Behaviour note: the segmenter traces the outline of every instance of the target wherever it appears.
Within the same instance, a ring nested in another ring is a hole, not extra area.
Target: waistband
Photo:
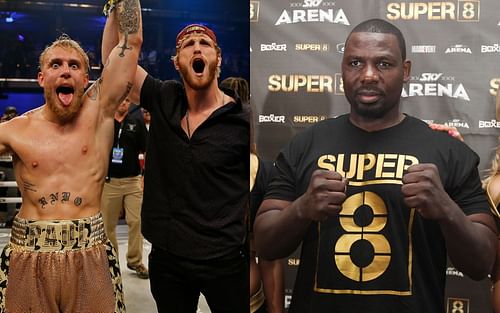
[[[18,248],[25,251],[50,252],[61,251],[72,251],[84,249],[95,245],[105,243],[106,237],[101,212],[93,216],[79,219],[69,220],[28,220],[16,217],[13,222],[10,242],[13,248]]]

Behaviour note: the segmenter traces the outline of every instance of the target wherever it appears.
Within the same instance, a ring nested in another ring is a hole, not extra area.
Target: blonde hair
[[[493,177],[499,174],[500,174],[500,143],[496,148],[496,152],[491,163],[491,166],[488,171],[488,175],[487,178],[483,180],[483,187],[486,188],[486,187]]]
[[[44,50],[40,55],[39,60],[39,67],[41,71],[46,61],[45,59],[48,52],[53,49],[57,47],[68,49],[73,49],[79,54],[83,61],[83,65],[87,74],[89,70],[89,59],[87,55],[78,42],[70,38],[67,34],[63,34],[48,46]]]

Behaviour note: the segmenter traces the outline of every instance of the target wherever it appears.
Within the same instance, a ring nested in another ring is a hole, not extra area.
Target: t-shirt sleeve
[[[177,99],[183,95],[183,87],[181,83],[175,80],[169,80],[163,81],[148,75],[142,85],[140,97],[140,105],[145,109],[149,111],[152,116],[158,113],[158,111],[162,111],[168,116],[173,113],[174,106],[177,102]]]
[[[158,97],[157,91],[158,93],[160,89],[160,81],[156,79],[149,75],[148,75],[145,80],[143,84],[141,89],[140,100],[140,105],[144,108],[150,112],[153,110],[151,108],[154,103],[153,99],[157,99]]]
[[[478,169],[479,159],[478,155],[463,143],[460,142],[452,148],[450,158],[453,166],[449,171],[448,181],[445,184],[447,191],[451,197],[465,213],[467,215],[479,213],[484,213],[489,214],[490,212],[486,194],[482,188],[480,177]]]
[[[303,153],[306,149],[304,145],[307,141],[306,137],[308,132],[304,131],[293,138],[280,152],[274,164],[275,170],[275,174],[270,183],[264,199],[273,199],[289,201],[293,201],[300,196],[298,193],[298,189],[297,169],[302,158]]]

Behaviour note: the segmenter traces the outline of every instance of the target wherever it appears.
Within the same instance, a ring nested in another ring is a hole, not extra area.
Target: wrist
[[[110,0],[104,5],[103,10],[103,14],[107,17],[110,15],[116,6],[118,4],[123,0]]]
[[[307,220],[307,218],[305,215],[304,208],[307,201],[304,201],[306,200],[302,198],[305,196],[301,196],[292,204],[294,205],[292,205],[296,215],[300,220]]]

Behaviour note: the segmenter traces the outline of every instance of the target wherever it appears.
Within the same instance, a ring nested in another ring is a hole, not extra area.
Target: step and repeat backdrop
[[[500,133],[500,121],[496,120],[495,96],[500,83],[500,0],[407,1],[355,0],[327,1],[323,0],[250,0],[251,38],[251,101],[254,109],[255,139],[259,153],[263,159],[274,159],[283,145],[294,135],[315,122],[349,112],[349,106],[344,96],[340,65],[343,54],[345,39],[353,27],[366,19],[381,18],[391,22],[401,29],[406,39],[407,56],[412,62],[411,78],[402,90],[402,111],[426,121],[455,126],[463,135],[467,144],[481,156],[480,170],[482,174],[489,167]],[[450,264],[447,270],[448,283],[446,299],[447,313],[479,313],[490,312],[489,295],[490,284],[488,280],[475,282],[467,278]],[[286,260],[286,305],[290,300],[296,270],[300,260],[297,252]]]

